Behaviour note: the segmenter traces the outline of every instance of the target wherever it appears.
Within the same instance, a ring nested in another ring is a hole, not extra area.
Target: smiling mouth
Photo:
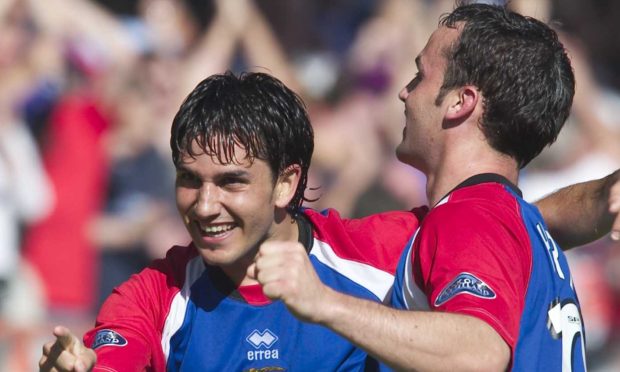
[[[200,226],[200,231],[205,235],[209,237],[217,237],[225,235],[228,232],[234,229],[237,226],[234,224],[217,224],[219,225],[214,225]]]

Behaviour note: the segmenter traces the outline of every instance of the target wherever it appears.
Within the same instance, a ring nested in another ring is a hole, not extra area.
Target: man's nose
[[[399,99],[403,102],[406,100],[409,94],[409,92],[406,86],[402,88],[398,95]]]
[[[219,214],[221,209],[221,201],[220,199],[221,195],[220,191],[218,187],[210,183],[206,183],[200,188],[198,197],[193,208],[193,213],[199,218],[206,218],[214,216]]]

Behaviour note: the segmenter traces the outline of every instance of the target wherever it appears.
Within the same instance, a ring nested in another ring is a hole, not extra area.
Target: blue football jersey
[[[452,312],[477,317],[491,325],[506,342],[512,351],[511,369],[517,371],[582,371],[586,370],[585,355],[585,334],[577,296],[572,282],[566,257],[550,235],[539,211],[521,198],[519,190],[507,180],[497,175],[486,174],[473,177],[457,187],[431,209],[400,259],[391,300],[392,306],[402,309]]]

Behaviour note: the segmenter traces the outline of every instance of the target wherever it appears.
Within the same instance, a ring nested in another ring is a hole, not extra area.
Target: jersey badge
[[[128,342],[125,338],[115,331],[107,329],[102,329],[97,332],[93,343],[91,346],[92,350],[102,346],[115,346],[122,347],[126,346]]]
[[[447,285],[443,289],[436,298],[434,304],[435,307],[441,306],[451,299],[460,294],[469,294],[479,298],[494,299],[496,296],[495,292],[484,282],[475,276],[466,272],[461,273]]]

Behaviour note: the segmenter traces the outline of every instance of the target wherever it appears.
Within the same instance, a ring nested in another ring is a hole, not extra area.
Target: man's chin
[[[395,151],[396,158],[402,163],[410,165],[410,161],[407,159],[411,159],[411,155],[404,149],[403,143],[402,143],[397,146],[397,147]]]
[[[409,151],[407,151],[403,148],[402,143],[395,149],[396,158],[402,163],[410,166],[421,171],[424,170],[420,167],[421,163],[418,159],[415,154],[413,154]]]
[[[222,268],[233,266],[235,266],[236,260],[233,258],[225,255],[219,254],[214,254],[211,252],[201,251],[200,254],[205,263],[210,266],[216,266]]]

